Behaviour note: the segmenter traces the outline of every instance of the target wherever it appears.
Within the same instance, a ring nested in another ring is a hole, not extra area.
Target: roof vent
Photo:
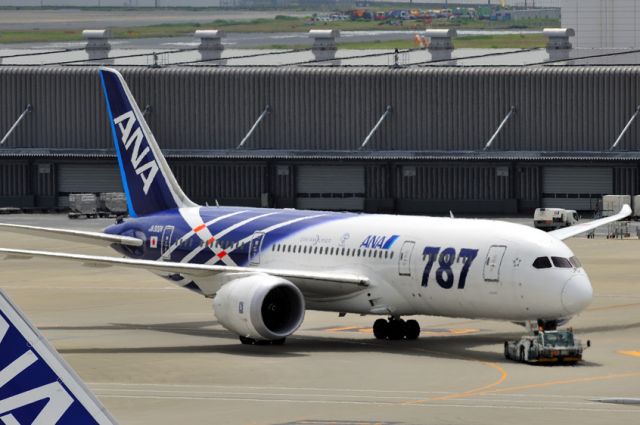
[[[103,64],[109,63],[108,57],[111,47],[109,40],[111,33],[109,30],[102,29],[104,30],[83,30],[82,35],[87,41],[85,48],[89,60],[101,60]]]
[[[318,51],[337,50],[336,42],[336,38],[340,37],[340,30],[309,30],[309,36],[314,39],[314,43],[312,47],[312,51]]]
[[[311,50],[315,58],[313,65],[318,66],[318,65],[327,66],[338,65],[340,61],[335,59],[337,50],[336,39],[340,37],[340,30],[310,30],[309,35],[314,41]]]
[[[429,29],[425,31],[425,36],[430,39],[429,47],[428,45],[429,50],[451,50],[454,48],[453,43],[453,38],[457,37],[457,31],[454,29]]]
[[[82,35],[87,41],[85,48],[87,51],[94,50],[110,50],[111,46],[109,42],[109,38],[111,37],[111,32],[108,30],[83,30]]]
[[[202,51],[223,50],[222,39],[225,35],[224,31],[220,30],[196,30],[194,34],[195,38],[200,38],[200,43],[197,50]]]
[[[572,48],[572,44],[570,43],[569,38],[575,36],[575,31],[571,28],[545,28],[543,31],[543,35],[548,38],[547,49],[551,50],[570,49]]]

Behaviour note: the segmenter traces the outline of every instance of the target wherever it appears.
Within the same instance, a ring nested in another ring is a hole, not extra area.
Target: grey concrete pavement
[[[592,401],[597,398],[640,398],[640,288],[637,277],[640,271],[640,240],[575,239],[568,242],[591,276],[596,296],[588,310],[571,322],[580,338],[592,340],[593,346],[585,353],[585,364],[572,367],[529,366],[507,361],[502,357],[502,341],[519,336],[524,331],[513,323],[417,316],[424,331],[420,340],[412,342],[376,341],[371,334],[372,317],[309,312],[301,329],[282,346],[245,346],[215,321],[210,301],[173,286],[147,272],[112,268],[90,268],[64,262],[13,260],[0,262],[0,284],[123,424],[299,424],[348,423],[451,424],[540,423],[601,424],[634,423],[640,414],[639,406],[604,404]],[[114,255],[107,249],[0,232],[0,246]],[[0,222],[15,222],[96,230],[106,226],[111,220],[68,220],[65,216],[15,215],[0,217]]]

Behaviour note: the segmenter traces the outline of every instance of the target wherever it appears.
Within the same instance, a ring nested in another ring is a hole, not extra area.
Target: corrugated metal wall
[[[248,148],[279,149],[356,149],[388,105],[393,106],[393,112],[369,143],[368,150],[478,150],[483,146],[512,105],[517,107],[517,112],[494,143],[495,150],[606,151],[640,102],[640,67],[439,68],[431,67],[393,70],[385,68],[176,68],[154,69],[140,67],[122,69],[142,109],[148,104],[154,109],[147,119],[164,149],[226,149],[235,147],[268,103],[273,109],[247,144]],[[75,148],[111,148],[112,144],[96,67],[0,67],[0,92],[3,96],[0,118],[0,129],[8,129],[27,104],[33,105],[34,109],[4,147]],[[620,144],[621,150],[638,150],[640,130],[636,122]]]
[[[26,162],[4,162],[0,164],[0,197],[17,197],[29,195],[31,189],[29,183],[29,164]]]
[[[540,198],[541,190],[540,184],[541,182],[540,167],[530,166],[523,166],[517,168],[517,190],[515,195],[517,199],[529,201],[536,201]]]
[[[617,167],[613,169],[613,191],[617,194],[639,194],[638,173],[638,166],[635,167]]]
[[[266,170],[264,164],[242,163],[225,164],[205,163],[193,163],[180,161],[171,165],[176,177],[188,196],[195,201],[203,204],[207,201],[210,205],[214,205],[216,200],[236,202],[240,204],[254,203],[259,206],[261,194],[267,192]]]
[[[405,199],[430,200],[502,200],[510,198],[510,179],[509,172],[505,175],[497,172],[498,168],[505,168],[488,165],[484,166],[480,165],[474,166],[455,164],[448,165],[434,164],[423,164],[419,165],[409,165],[398,168],[396,195],[400,198]]]
[[[34,194],[41,197],[53,197],[57,195],[56,179],[56,168],[53,164],[46,162],[34,164],[31,171],[35,176],[34,180],[35,184],[34,190]]]

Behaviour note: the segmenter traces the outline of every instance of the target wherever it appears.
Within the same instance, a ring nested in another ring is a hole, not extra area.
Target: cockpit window
[[[573,266],[569,260],[570,259],[559,257],[551,257],[553,263],[555,267],[562,268],[573,268]]]
[[[577,257],[573,256],[575,257],[571,257],[569,260],[575,269],[576,268],[581,268],[582,266],[581,262],[579,261]]]
[[[533,263],[533,267],[538,269],[551,268],[552,266],[551,262],[548,257],[538,257]]]

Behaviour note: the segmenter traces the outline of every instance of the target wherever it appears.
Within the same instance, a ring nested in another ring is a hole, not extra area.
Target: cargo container
[[[632,206],[631,205],[631,195],[605,195],[602,199],[602,216],[605,217],[613,215],[619,212],[625,204]]]

